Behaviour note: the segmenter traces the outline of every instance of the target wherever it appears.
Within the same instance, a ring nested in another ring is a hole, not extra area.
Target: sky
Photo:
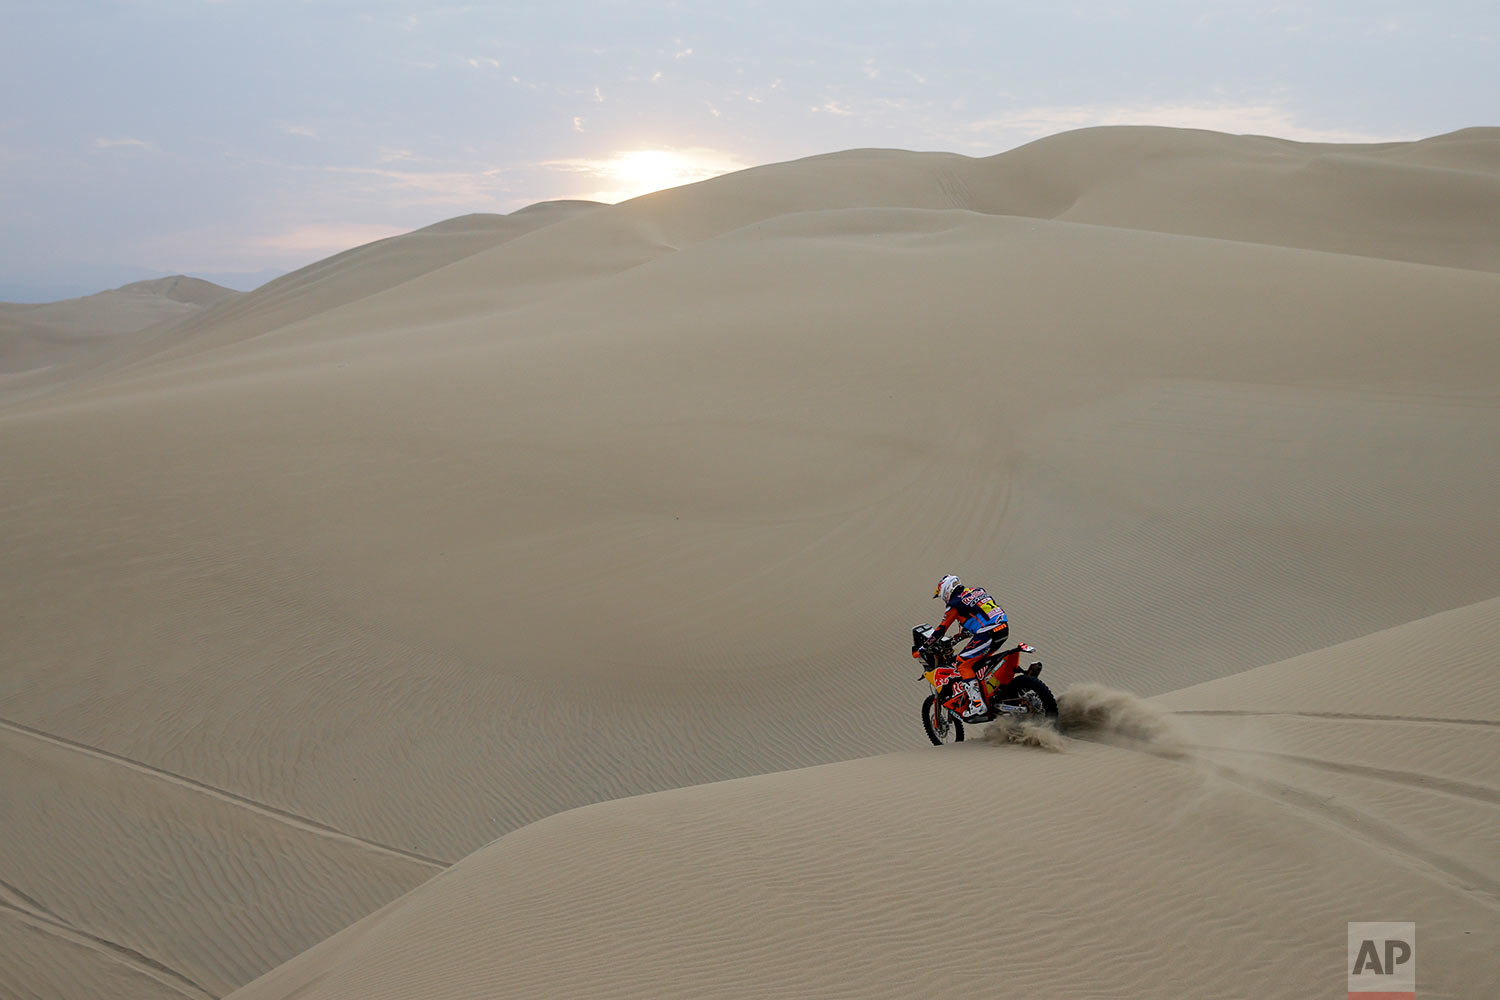
[[[855,147],[890,147],[992,155],[1052,133],[1090,125],[1153,124],[1336,142],[1408,140],[1500,121],[1500,2],[1367,0],[1011,3],[973,0],[516,2],[288,0],[0,0],[0,301],[46,301],[164,274],[190,273],[242,289],[356,245],[471,212],[506,212],[556,197],[619,200],[740,168]]]

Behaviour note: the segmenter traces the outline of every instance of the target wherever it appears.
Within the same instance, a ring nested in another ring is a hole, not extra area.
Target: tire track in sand
[[[173,785],[265,816],[313,834],[342,842],[361,849],[398,857],[442,870],[450,867],[451,863],[412,851],[366,839],[317,821],[134,759],[8,720],[0,718],[0,728],[73,752],[100,759],[161,780]]]
[[[1334,803],[1331,799],[1295,785],[1244,772],[1226,765],[1202,761],[1214,773],[1250,791],[1270,797],[1284,805],[1340,826],[1358,839],[1401,855],[1441,874],[1493,909],[1500,910],[1500,882],[1457,859],[1428,848],[1395,826],[1349,806]]]
[[[1419,772],[1390,769],[1329,760],[1322,758],[1280,752],[1194,743],[1194,749],[1219,753],[1240,754],[1279,760],[1338,773],[1364,777],[1404,786],[1443,793],[1500,807],[1500,790],[1470,783]]]
[[[1183,766],[1202,768],[1249,791],[1316,820],[1336,825],[1361,842],[1400,855],[1419,870],[1429,871],[1454,884],[1488,907],[1500,910],[1500,880],[1469,866],[1465,862],[1429,848],[1399,828],[1348,805],[1336,804],[1328,797],[1299,786],[1208,759],[1199,753],[1189,756],[1157,748],[1144,741],[1102,743],[1122,751],[1144,753]],[[1258,716],[1285,715],[1318,718],[1348,718],[1360,720],[1474,724],[1492,726],[1500,723],[1486,720],[1424,719],[1390,716],[1353,716],[1324,713],[1221,711],[1206,710],[1179,714]],[[1470,793],[1477,789],[1484,797],[1494,792],[1448,779],[1449,784]],[[1400,783],[1421,788],[1408,776]],[[1101,744],[1083,734],[1071,737]]]
[[[1173,710],[1173,714],[1182,715],[1242,717],[1284,717],[1339,720],[1463,725],[1489,727],[1500,727],[1500,720],[1370,714],[1266,710],[1262,711],[1244,710],[1181,709]]]
[[[37,900],[10,883],[0,880],[0,905],[38,918],[72,927],[68,923]]]
[[[13,894],[32,903],[40,909],[34,909],[29,905],[18,905],[7,898],[0,898],[0,910],[15,914],[17,918],[43,932],[97,952],[109,961],[119,962],[185,996],[215,1000],[216,995],[176,970],[153,958],[117,942],[79,930],[59,918],[47,915],[43,906],[8,885],[6,896]]]

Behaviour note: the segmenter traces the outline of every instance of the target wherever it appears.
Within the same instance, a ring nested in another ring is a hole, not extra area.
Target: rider
[[[929,647],[940,640],[956,620],[969,635],[968,645],[956,656],[955,665],[963,679],[962,686],[969,699],[968,709],[964,714],[966,719],[983,715],[986,707],[984,696],[974,668],[995,644],[1002,643],[1008,634],[1008,619],[1005,612],[984,589],[964,586],[958,577],[952,574],[943,576],[933,596],[943,600],[947,610],[928,643]]]

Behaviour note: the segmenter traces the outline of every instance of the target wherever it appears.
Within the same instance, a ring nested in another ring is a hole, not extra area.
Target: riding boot
[[[965,717],[970,718],[982,714],[986,706],[979,680],[975,679],[964,682],[963,686],[969,700]]]

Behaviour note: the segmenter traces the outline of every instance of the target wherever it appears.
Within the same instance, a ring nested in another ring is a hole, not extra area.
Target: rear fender
[[[995,665],[988,671],[984,684],[987,696],[992,695],[997,691],[1011,685],[1018,669],[1021,650],[1017,647],[1005,653]]]

